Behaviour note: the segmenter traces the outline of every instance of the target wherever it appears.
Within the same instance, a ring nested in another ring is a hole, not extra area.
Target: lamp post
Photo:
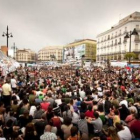
[[[125,39],[126,39],[130,38],[129,49],[129,53],[131,53],[131,36],[134,35],[138,35],[138,33],[134,27],[134,30],[126,33],[126,34],[124,38]],[[129,65],[130,63],[131,58],[129,56]]]
[[[8,30],[9,30],[8,27],[7,25],[7,32],[5,33],[4,31],[2,35],[4,38],[6,35],[7,39],[7,57],[8,55],[8,38],[13,37],[12,33],[9,33]]]

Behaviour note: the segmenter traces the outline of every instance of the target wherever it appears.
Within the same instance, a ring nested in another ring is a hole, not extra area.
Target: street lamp
[[[12,33],[8,33],[8,25],[7,28],[7,32],[5,33],[4,31],[2,35],[4,38],[6,35],[7,39],[7,57],[8,55],[8,38],[13,37]]]
[[[130,38],[129,49],[129,53],[131,53],[131,36],[134,35],[138,35],[138,33],[134,27],[134,30],[129,32],[130,33],[127,32],[124,38],[125,39],[126,39]],[[129,63],[130,65],[130,60],[131,58],[129,56]]]

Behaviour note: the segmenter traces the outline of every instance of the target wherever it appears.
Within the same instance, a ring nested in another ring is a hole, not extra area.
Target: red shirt
[[[89,117],[94,118],[94,113],[95,112],[91,111],[88,110],[85,114],[86,117]]]
[[[140,138],[140,121],[138,120],[136,120],[131,124],[130,129],[132,133],[133,133],[136,138]]]
[[[46,111],[47,111],[50,104],[49,102],[42,102],[41,104],[41,108]]]

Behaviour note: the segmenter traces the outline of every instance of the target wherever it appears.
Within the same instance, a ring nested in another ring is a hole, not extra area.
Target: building
[[[7,46],[1,46],[1,51],[7,56],[8,51]]]
[[[86,39],[82,39],[84,40],[79,40],[69,44],[64,47],[63,56],[63,61],[66,62],[70,60],[81,60],[83,56],[84,58],[84,60],[95,61],[96,59],[96,40]]]
[[[140,37],[139,39],[140,31],[140,12],[135,12],[130,15],[120,20],[118,24],[117,25],[110,27],[112,28],[102,33],[97,36],[97,58],[96,56],[97,61],[109,60],[123,60],[125,59],[125,55],[128,51],[129,53],[130,39],[123,38],[125,37],[127,33],[129,33],[134,30],[134,28],[136,29],[139,35],[132,35],[131,38],[131,52],[134,52],[137,56],[138,59],[140,56]]]
[[[43,62],[48,61],[53,61],[62,62],[62,55],[63,47],[61,46],[48,46],[44,48],[40,50],[39,49],[38,56],[38,61],[45,61]]]
[[[17,50],[16,55],[16,59],[18,62],[29,63],[33,63],[37,60],[35,60],[35,54],[36,56],[35,52],[31,51],[33,50],[27,49],[20,49],[22,50]]]

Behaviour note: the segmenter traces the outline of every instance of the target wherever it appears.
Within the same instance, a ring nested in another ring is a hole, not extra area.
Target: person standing
[[[8,83],[10,82],[7,78],[6,81],[3,85],[2,88],[3,101],[5,106],[10,106],[11,102],[11,97],[12,91],[11,93],[12,89],[11,91],[11,85]]]
[[[40,140],[57,140],[57,138],[56,134],[51,132],[51,126],[50,125],[46,125],[45,130],[43,135],[41,135]]]
[[[17,82],[15,78],[13,77],[15,76],[12,76],[11,83],[11,85],[13,92],[16,91],[17,86]]]

